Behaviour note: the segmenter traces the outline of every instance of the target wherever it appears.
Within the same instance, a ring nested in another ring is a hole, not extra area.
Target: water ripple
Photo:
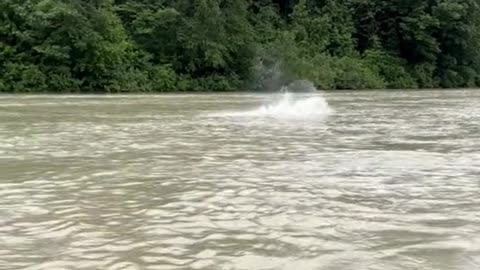
[[[272,102],[271,96],[249,94],[137,96],[4,96],[0,100],[0,269],[324,269],[385,269],[468,270],[480,268],[480,199],[479,195],[480,156],[478,91],[423,91],[419,92],[362,92],[343,94],[332,93],[324,95],[336,112],[325,117],[303,119],[271,117],[254,110]],[[318,106],[318,96],[306,94],[294,98],[307,100],[312,97]]]

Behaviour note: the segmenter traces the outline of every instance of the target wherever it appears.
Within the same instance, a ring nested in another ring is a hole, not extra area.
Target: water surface
[[[480,270],[480,90],[453,91],[371,92],[339,92],[324,94],[328,107],[320,94],[293,95],[287,102],[280,95],[248,94],[95,96],[0,96],[0,269],[271,269],[400,270],[411,269]]]

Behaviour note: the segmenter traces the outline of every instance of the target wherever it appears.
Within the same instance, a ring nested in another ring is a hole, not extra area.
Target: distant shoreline
[[[144,92],[140,91],[136,92],[135,91],[127,92],[103,92],[97,91],[69,92],[0,92],[0,96],[43,96],[41,95],[50,96],[55,95],[59,96],[66,95],[72,95],[85,96],[89,95],[96,96],[121,96],[136,95],[140,96],[147,95],[192,95],[196,94],[203,95],[214,95],[223,94],[227,95],[244,94],[280,94],[283,92],[277,91],[265,91],[243,90],[236,91],[158,91]],[[290,92],[293,93],[323,93],[321,92],[330,93],[366,92],[382,92],[386,91],[393,92],[420,91],[453,91],[480,90],[480,88],[419,88],[417,89],[340,89],[342,90],[336,89],[319,90],[315,92]]]

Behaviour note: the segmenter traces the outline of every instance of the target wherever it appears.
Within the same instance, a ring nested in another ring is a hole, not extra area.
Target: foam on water
[[[251,112],[252,115],[257,116],[269,116],[283,118],[308,118],[313,117],[326,116],[332,112],[326,100],[322,96],[318,96],[296,99],[294,97],[292,93],[286,92],[283,97],[279,102],[269,105],[262,106],[258,109]]]
[[[319,119],[326,117],[331,114],[333,110],[329,106],[327,101],[321,96],[317,94],[313,96],[296,95],[288,92],[285,92],[280,100],[260,107],[252,110],[239,112],[219,113],[211,115],[209,116],[224,117],[255,117],[260,118],[267,117],[281,119]]]

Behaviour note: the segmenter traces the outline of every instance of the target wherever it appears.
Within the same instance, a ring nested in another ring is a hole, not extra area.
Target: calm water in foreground
[[[0,96],[0,269],[188,269],[377,270],[410,269],[471,270],[480,269],[480,90],[455,91],[381,92],[350,92],[294,95],[290,96],[245,94],[138,96]]]

